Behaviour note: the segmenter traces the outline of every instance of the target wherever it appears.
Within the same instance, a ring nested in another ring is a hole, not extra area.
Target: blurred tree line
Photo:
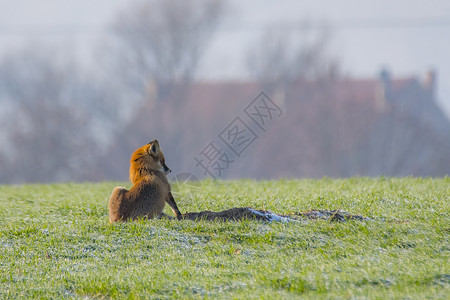
[[[0,151],[0,182],[6,183],[99,180],[114,177],[102,170],[98,163],[99,159],[110,159],[105,164],[113,163],[116,158],[107,154],[112,151],[107,148],[123,135],[128,138],[123,143],[137,141],[125,149],[133,149],[144,142],[138,134],[143,133],[145,141],[153,136],[144,130],[127,133],[123,132],[135,112],[143,103],[159,105],[170,91],[190,84],[194,76],[199,60],[226,10],[224,1],[218,0],[160,1],[162,0],[143,2],[120,13],[110,26],[111,35],[103,44],[99,51],[97,75],[88,74],[92,70],[83,70],[74,62],[69,62],[69,58],[55,54],[53,49],[37,45],[30,45],[20,52],[14,52],[0,58],[0,123],[3,142]]]
[[[62,56],[54,55],[51,48],[31,46],[0,58],[0,134],[3,141],[0,151],[0,183],[106,180],[110,179],[127,180],[128,158],[133,150],[154,138],[159,138],[170,168],[185,172],[192,163],[192,157],[234,117],[256,93],[243,100],[232,89],[223,91],[227,95],[215,95],[221,102],[207,101],[198,107],[187,101],[191,95],[199,63],[228,9],[225,0],[189,1],[155,0],[131,7],[119,14],[110,27],[111,34],[101,48],[96,72],[91,72]],[[262,178],[378,175],[401,176],[405,175],[440,176],[450,173],[448,120],[439,130],[399,105],[392,105],[376,114],[365,105],[342,103],[336,100],[336,84],[344,79],[338,59],[330,53],[331,31],[324,26],[317,29],[306,22],[297,36],[279,30],[267,29],[256,44],[250,44],[246,61],[251,81],[257,84],[257,90],[263,90],[286,107],[285,119],[268,131],[258,145],[236,164],[229,176]]]

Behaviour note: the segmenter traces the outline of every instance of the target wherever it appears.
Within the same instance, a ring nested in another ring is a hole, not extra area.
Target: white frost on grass
[[[301,223],[301,221],[285,217],[280,216],[276,214],[267,211],[266,213],[265,213],[249,208],[248,209],[249,211],[256,215],[262,216],[266,218],[268,222],[272,222],[272,221],[284,223],[292,222]]]

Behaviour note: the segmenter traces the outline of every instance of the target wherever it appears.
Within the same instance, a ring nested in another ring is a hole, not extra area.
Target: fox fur
[[[109,219],[111,223],[122,221],[134,220],[138,218],[146,218],[151,219],[161,215],[166,202],[177,217],[182,216],[171,193],[171,189],[166,175],[170,170],[165,163],[165,159],[157,140],[153,140],[135,151],[132,155],[130,161],[130,180],[133,185],[130,191],[122,187],[114,187],[108,203]]]

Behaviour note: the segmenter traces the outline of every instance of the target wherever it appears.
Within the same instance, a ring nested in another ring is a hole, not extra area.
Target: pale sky
[[[344,71],[353,77],[375,77],[383,66],[391,71],[394,78],[400,76],[415,76],[422,77],[427,70],[434,67],[438,76],[438,102],[450,114],[450,8],[450,1],[442,0],[378,0],[374,1],[348,0],[259,0],[230,0],[227,18],[215,36],[201,63],[198,76],[202,79],[229,79],[238,78],[245,79],[246,73],[245,57],[247,51],[264,29],[270,26],[288,25],[289,30],[296,31],[290,24],[306,19],[315,22],[325,21],[333,28],[334,36],[330,51],[342,61]],[[106,27],[120,10],[139,1],[135,0],[98,0],[88,1],[66,0],[18,0],[12,1],[0,0],[0,56],[6,53],[30,44],[35,45],[43,44],[48,47],[71,52],[86,64],[95,63],[90,57],[106,33]]]

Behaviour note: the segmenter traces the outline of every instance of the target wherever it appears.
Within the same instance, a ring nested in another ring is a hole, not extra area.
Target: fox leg
[[[182,216],[181,215],[181,213],[177,206],[177,205],[170,191],[168,197],[166,200],[167,203],[172,210],[176,217]]]

